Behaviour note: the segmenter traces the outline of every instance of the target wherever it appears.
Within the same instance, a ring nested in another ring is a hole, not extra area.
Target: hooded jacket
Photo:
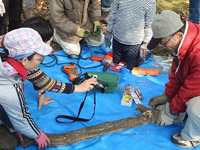
[[[3,108],[5,111],[12,125],[11,126],[17,131],[26,136],[30,138],[34,138],[38,136],[40,133],[39,129],[32,118],[28,109],[26,105],[26,100],[25,100],[21,85],[23,83],[22,79],[19,75],[19,74],[8,75],[2,64],[2,60],[0,58],[0,92],[1,90],[0,99],[0,103]]]
[[[170,109],[177,114],[181,112],[185,112],[186,108],[185,102],[186,103],[192,98],[200,95],[200,26],[197,24],[192,23],[188,21],[188,29],[186,29],[185,34],[184,32],[185,38],[181,40],[182,44],[177,54],[177,58],[173,60],[171,69],[171,73],[169,77],[169,82],[164,86],[166,86],[165,93],[168,98],[172,99],[172,100],[170,104]]]

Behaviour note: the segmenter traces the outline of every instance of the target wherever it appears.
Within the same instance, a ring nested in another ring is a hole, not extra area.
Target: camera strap
[[[79,109],[77,117],[70,116],[66,115],[58,115],[56,118],[56,122],[61,123],[73,123],[77,121],[81,121],[86,122],[92,119],[95,114],[96,102],[96,92],[94,87],[93,91],[94,99],[94,110],[93,114],[90,119],[79,118],[81,111],[84,105],[85,101],[87,97],[88,91],[86,93],[85,97],[80,106]],[[60,121],[57,119],[61,119],[59,118],[72,120],[74,121],[68,122]]]

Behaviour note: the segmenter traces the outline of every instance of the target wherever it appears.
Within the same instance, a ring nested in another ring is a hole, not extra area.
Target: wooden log
[[[90,139],[107,134],[113,133],[117,132],[136,127],[141,126],[145,124],[152,123],[156,121],[158,114],[158,110],[156,110],[146,107],[142,105],[138,104],[136,108],[136,110],[140,111],[142,113],[141,114],[128,118],[123,119],[115,121],[110,122],[106,122],[98,125],[92,126],[77,130],[73,131],[70,131],[66,133],[60,134],[46,134],[49,138],[51,142],[51,147],[69,145],[83,141]],[[23,145],[19,145],[25,147],[27,147],[25,146],[36,144],[36,142],[32,139],[25,137],[24,136],[24,140]]]

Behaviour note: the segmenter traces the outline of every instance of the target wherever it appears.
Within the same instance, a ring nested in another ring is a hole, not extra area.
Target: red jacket
[[[178,58],[172,62],[171,73],[169,77],[169,82],[164,86],[166,86],[165,93],[167,97],[172,99],[172,101],[170,104],[170,109],[177,114],[181,112],[185,112],[186,108],[186,107],[185,103],[189,101],[192,98],[200,95],[200,25],[192,23],[188,21],[189,26],[184,40],[177,55]]]

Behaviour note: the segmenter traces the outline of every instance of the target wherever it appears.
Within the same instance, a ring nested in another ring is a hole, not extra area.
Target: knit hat
[[[16,60],[19,59],[23,59],[21,58],[27,57],[33,54],[33,53],[37,53],[44,56],[50,54],[52,50],[52,47],[43,42],[42,38],[41,37],[38,33],[38,32],[30,28],[21,28],[9,32],[5,35],[4,40],[4,44],[5,48],[7,48],[9,52],[9,57],[10,57]]]
[[[165,10],[160,12],[159,12],[155,17],[151,27],[152,27],[153,35],[153,36],[149,43],[147,47],[149,49],[154,49],[159,43],[162,39],[163,38],[173,34],[183,27],[184,24],[183,23],[181,19],[180,15],[170,10]]]

